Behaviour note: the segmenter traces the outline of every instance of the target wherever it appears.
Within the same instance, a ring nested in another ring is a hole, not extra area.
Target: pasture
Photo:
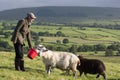
[[[42,61],[41,57],[37,56],[36,58],[32,60],[28,58],[26,54],[24,56],[26,72],[16,71],[14,69],[14,52],[0,52],[0,80],[103,80],[103,78],[101,77],[98,79],[94,78],[97,76],[95,75],[90,75],[89,73],[87,78],[85,75],[82,75],[80,78],[79,75],[78,71],[77,73],[77,78],[73,78],[72,73],[71,71],[69,76],[65,75],[65,71],[57,70],[59,69],[54,69],[52,73],[50,75],[46,75],[43,62]],[[106,71],[107,77],[108,80],[120,80],[120,57],[115,56],[111,57],[106,57],[98,55],[89,55],[87,54],[82,56],[85,56],[83,57],[95,59],[99,59],[103,61],[106,67]],[[77,53],[80,54],[82,53]]]
[[[26,72],[19,72],[14,70],[14,52],[0,52],[0,80],[103,80],[103,78],[101,77],[98,79],[94,78],[97,76],[95,75],[90,75],[89,73],[87,78],[85,75],[81,75],[83,76],[79,77],[79,72],[77,72],[77,78],[73,78],[72,73],[71,71],[71,74],[69,76],[65,75],[65,71],[57,70],[59,69],[54,69],[54,71],[50,74],[52,75],[46,75],[43,62],[42,61],[41,57],[37,57],[33,60],[29,59],[25,53],[24,57],[25,55],[24,61],[25,59],[25,64]],[[89,45],[94,44],[99,44],[101,43],[106,45],[107,44],[111,44],[115,42],[120,42],[120,34],[119,30],[106,29],[102,28],[91,28],[85,27],[85,30],[82,30],[77,27],[63,26],[44,26],[32,25],[31,27],[31,31],[38,33],[40,32],[44,32],[49,31],[47,32],[55,34],[58,31],[60,31],[65,34],[67,36],[65,37],[59,37],[39,36],[39,39],[43,38],[44,39],[44,43],[56,43],[56,40],[60,40],[61,41],[65,38],[69,39],[70,45],[74,44],[79,45],[85,44]],[[107,79],[110,80],[120,80],[120,56],[106,57],[100,55],[104,53],[99,52],[101,53],[94,55],[83,54],[87,58],[93,58],[102,60],[105,64],[106,65],[106,69]],[[11,34],[7,39],[3,37],[1,37],[1,40],[9,42],[9,44],[13,46],[11,40],[10,42],[11,36]],[[11,32],[14,30],[3,30],[3,32]],[[36,41],[33,41],[33,45],[34,43]],[[91,53],[89,54],[95,54],[93,53],[95,52]],[[1,29],[3,27],[1,26],[0,26]],[[59,28],[63,28],[60,30],[59,29]],[[77,53],[80,54],[82,53]],[[27,46],[27,43],[26,44]]]
[[[44,38],[44,41],[47,42],[54,42],[55,44],[56,40],[61,40],[61,42],[64,38],[68,38],[70,41],[71,42],[78,44],[97,44],[101,43],[106,44],[110,44],[114,42],[120,42],[120,37],[119,37],[120,35],[119,30],[106,29],[102,28],[91,28],[85,27],[85,30],[82,30],[77,27],[61,26],[35,26],[35,25],[31,27],[31,30],[34,32],[38,32],[36,33],[40,32],[44,32],[48,31],[50,33],[54,34],[59,31],[60,31],[66,35],[66,37],[53,37],[49,36],[51,37],[40,36],[40,38]],[[61,28],[61,30],[58,29]]]
[[[108,29],[100,28],[91,28],[85,27],[85,29],[83,30],[78,27],[70,26],[52,26],[32,25],[31,27],[31,31],[32,31],[37,34],[40,32],[47,32],[51,34],[55,34],[59,31],[61,31],[64,35],[65,33],[65,37],[59,36],[61,37],[57,36],[38,36],[39,38],[39,40],[43,38],[44,40],[43,44],[44,43],[49,43],[47,44],[56,43],[57,40],[60,40],[62,42],[63,39],[65,38],[69,39],[70,45],[76,44],[79,45],[85,44],[89,45],[100,44],[110,45],[108,44],[116,43],[120,42],[120,35],[119,30]],[[11,40],[11,34],[9,35],[7,39],[3,37],[6,35],[2,34],[0,36],[4,36],[0,38],[2,39],[0,40],[7,41],[12,47],[12,44],[10,40]],[[5,29],[5,30],[3,29],[4,34],[5,33],[9,32],[12,33],[13,31],[14,30],[9,30]],[[36,40],[33,40],[33,45],[35,41]],[[33,38],[33,36],[35,37],[36,35],[32,35]],[[0,27],[1,28],[2,30],[2,27]],[[60,28],[62,29],[59,29]]]

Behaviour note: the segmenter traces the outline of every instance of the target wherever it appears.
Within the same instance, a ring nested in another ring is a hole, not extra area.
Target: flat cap
[[[34,15],[35,14],[31,12],[27,14],[27,16],[32,18],[35,19],[37,17]]]

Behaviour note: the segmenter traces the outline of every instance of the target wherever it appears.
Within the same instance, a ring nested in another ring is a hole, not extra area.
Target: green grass
[[[77,43],[81,44],[82,43],[86,43],[85,39],[86,41],[87,39],[88,44],[91,43],[91,44],[95,43],[96,45],[96,41],[98,43],[104,42],[103,43],[120,42],[120,37],[119,37],[120,35],[119,30],[104,29],[102,28],[86,28],[86,30],[81,30],[76,27],[68,27],[62,26],[62,30],[58,30],[58,28],[61,26],[33,26],[31,30],[37,32],[43,32],[48,31],[50,33],[54,33],[54,35],[57,31],[61,31],[63,33],[67,36],[69,37],[66,37],[72,41],[76,42],[77,40]],[[54,38],[52,37],[48,37],[47,39],[45,37],[46,42],[48,40],[49,42],[49,39],[48,38]],[[54,40],[56,41],[58,37],[55,37]],[[71,39],[76,39],[76,41],[75,41]],[[53,41],[52,39],[51,41]]]
[[[106,29],[102,28],[88,28],[87,26],[85,30],[78,29],[78,27],[74,27],[62,26],[44,26],[32,25],[31,27],[31,31],[33,31],[37,33],[42,32],[48,31],[49,33],[56,34],[57,31],[60,31],[66,35],[66,37],[51,37],[39,36],[39,38],[44,38],[45,43],[56,43],[56,40],[61,40],[61,43],[64,38],[68,38],[70,42],[74,43],[73,44],[75,43],[79,45],[84,44],[89,44],[87,45],[91,44],[89,45],[94,44],[110,44],[116,42],[120,42],[120,35],[119,30]],[[10,37],[6,39],[6,38],[1,37],[2,40],[8,41],[11,46],[12,44],[10,40],[11,40],[11,35]],[[13,32],[13,30],[4,30],[4,32]],[[61,30],[57,30],[61,27],[63,28]],[[34,40],[33,42],[35,42]]]
[[[36,57],[36,58],[32,60],[27,57],[27,55],[24,55],[25,65],[26,72],[16,71],[14,69],[14,52],[0,52],[0,80],[103,80],[103,78],[101,77],[98,79],[94,78],[96,77],[96,75],[92,75],[88,74],[88,77],[85,77],[83,74],[80,78],[79,75],[78,71],[77,73],[77,78],[73,78],[72,73],[71,71],[69,76],[65,75],[65,71],[62,71],[58,69],[54,69],[54,70],[50,75],[46,75],[43,62],[42,63],[42,58],[40,57]],[[93,58],[102,60],[106,66],[106,70],[107,78],[109,80],[116,80],[120,79],[120,57],[115,56],[113,57],[107,57],[101,56],[95,55],[97,56],[91,55],[93,56],[89,55],[85,54],[87,55],[84,55],[84,57],[89,58]],[[81,54],[80,52],[79,54]]]

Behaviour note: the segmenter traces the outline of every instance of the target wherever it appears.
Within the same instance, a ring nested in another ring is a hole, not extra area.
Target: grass
[[[79,45],[86,44],[90,45],[93,44],[93,45],[96,44],[110,44],[116,42],[120,42],[120,37],[119,37],[120,35],[119,30],[106,29],[102,28],[91,28],[85,27],[85,30],[78,29],[78,27],[62,26],[44,26],[32,25],[31,27],[31,31],[38,33],[40,32],[44,32],[48,31],[49,33],[56,34],[56,32],[60,31],[66,35],[66,37],[53,37],[39,36],[39,38],[43,38],[45,43],[56,43],[57,40],[60,40],[62,42],[64,38],[70,39],[68,40],[74,44],[75,43]],[[1,36],[1,40],[7,41],[10,45],[12,45],[11,38],[12,35],[10,35],[7,39],[3,37],[5,36],[1,35],[0,38]],[[13,30],[5,30],[2,32],[13,32]],[[36,41],[33,41],[33,45],[34,43]],[[58,29],[61,27],[61,30]]]
[[[72,73],[71,71],[69,76],[65,75],[65,71],[62,71],[58,69],[54,69],[54,71],[50,74],[52,75],[46,75],[43,62],[42,61],[41,57],[36,57],[36,58],[32,60],[28,58],[26,54],[24,55],[25,65],[26,72],[16,71],[14,69],[14,52],[0,52],[0,80],[96,80],[95,76],[97,75],[92,75],[88,74],[88,77],[85,77],[83,74],[80,78],[79,75],[78,71],[77,73],[77,78],[73,78]],[[89,55],[85,54],[87,55],[84,55],[84,57],[91,58],[99,59],[103,61],[106,66],[107,71],[106,69],[107,79],[110,80],[120,80],[120,57],[115,56],[113,57],[107,57],[101,56],[95,55],[97,56],[91,55],[93,56]],[[103,78],[101,77],[98,79],[97,80],[103,80]],[[79,54],[81,54],[80,52]]]
[[[25,64],[26,72],[19,72],[14,70],[14,52],[0,52],[0,80],[96,80],[96,75],[92,75],[88,74],[88,77],[85,77],[83,74],[80,78],[79,76],[79,72],[77,72],[77,78],[73,78],[72,73],[72,71],[70,75],[70,76],[65,75],[65,71],[57,70],[59,69],[54,69],[50,76],[46,75],[43,62],[42,61],[41,57],[37,57],[33,60],[28,59],[26,54],[24,60],[25,60]],[[55,43],[57,39],[62,41],[64,38],[68,38],[70,42],[71,42],[74,44],[81,44],[79,45],[86,44],[97,44],[101,43],[105,44],[113,42],[120,42],[120,35],[119,30],[114,30],[99,28],[86,28],[86,30],[80,30],[76,27],[68,27],[62,26],[62,30],[61,30],[64,34],[68,36],[69,37],[46,37],[40,36],[40,38],[44,38],[44,42],[47,43]],[[98,54],[95,57],[92,53],[88,52],[93,55],[83,54],[83,55],[88,58],[93,58],[102,60],[105,64],[107,69],[106,72],[108,80],[120,80],[120,57],[115,56],[113,57],[104,57]],[[61,26],[36,26],[34,25],[30,27],[32,28],[31,30],[38,33],[39,32],[43,32],[47,31],[50,33],[55,33],[59,30],[57,29]],[[7,39],[2,38],[2,40],[8,41],[10,44],[11,45],[13,46],[11,40],[10,42],[11,37],[11,36]],[[103,80],[103,78],[101,77],[97,80]],[[4,32],[8,32],[7,30]],[[78,53],[81,54],[83,53]]]
[[[87,44],[91,44],[104,43],[104,44],[114,42],[120,42],[119,38],[120,40],[119,34],[120,36],[119,31],[119,30],[104,29],[102,28],[86,28],[86,30],[81,30],[76,27],[68,27],[62,26],[62,30],[58,30],[58,28],[61,26],[34,26],[33,25],[32,30],[38,32],[43,32],[48,31],[50,33],[54,33],[54,34],[58,31],[60,31],[66,35],[67,36],[69,37],[66,37],[72,41],[70,42],[76,42],[80,44],[82,43],[83,44],[87,42]],[[47,41],[53,41],[53,37],[49,37],[44,39]],[[60,37],[55,37],[54,40],[54,42],[57,40],[59,39],[56,39]]]

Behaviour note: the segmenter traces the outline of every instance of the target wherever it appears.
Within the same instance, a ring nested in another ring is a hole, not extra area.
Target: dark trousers
[[[23,59],[24,52],[23,49],[23,45],[19,44],[21,43],[16,43],[15,45],[14,43],[15,52],[16,56],[15,54],[15,58]]]
[[[20,71],[25,71],[24,66],[24,62],[23,55],[24,57],[23,45],[22,45],[18,43],[16,43],[15,45],[14,43],[15,53],[15,69],[19,71],[22,70]]]

